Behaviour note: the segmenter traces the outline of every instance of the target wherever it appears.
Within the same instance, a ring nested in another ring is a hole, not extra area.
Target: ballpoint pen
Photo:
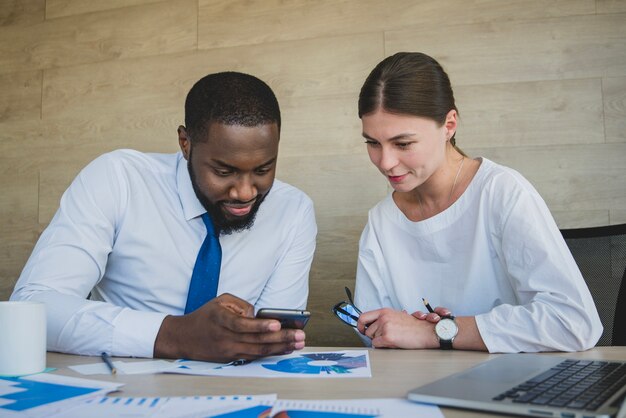
[[[239,366],[245,365],[251,363],[251,360],[241,359],[237,359],[218,367],[216,367],[216,369],[220,369],[228,367]]]
[[[117,372],[117,370],[112,361],[110,357],[106,352],[102,352],[101,355],[101,357],[104,363],[107,365],[110,370],[112,375],[115,375]]]

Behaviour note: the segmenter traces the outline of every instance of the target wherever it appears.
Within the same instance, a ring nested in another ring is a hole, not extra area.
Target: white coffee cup
[[[0,301],[0,376],[18,376],[42,372],[46,367],[46,322],[45,305],[39,302],[19,301]]]

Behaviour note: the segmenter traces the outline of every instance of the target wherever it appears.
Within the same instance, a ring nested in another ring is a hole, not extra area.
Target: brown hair
[[[382,108],[389,113],[404,114],[428,118],[433,120],[441,126],[445,123],[446,116],[450,110],[454,109],[458,113],[451,84],[447,74],[436,60],[426,54],[415,52],[400,52],[383,60],[374,68],[365,81],[360,92],[358,104],[358,118]],[[454,134],[450,139],[451,144],[461,152],[455,145],[455,139]]]

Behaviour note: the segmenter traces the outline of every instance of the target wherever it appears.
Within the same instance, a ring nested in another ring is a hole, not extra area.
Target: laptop
[[[603,361],[572,359],[557,356],[530,354],[505,354],[477,365],[464,371],[414,389],[408,393],[408,400],[434,404],[442,406],[527,416],[570,418],[611,417],[617,414],[626,394],[626,361]]]

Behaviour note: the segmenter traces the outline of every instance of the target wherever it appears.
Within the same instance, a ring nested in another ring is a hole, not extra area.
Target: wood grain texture
[[[261,44],[278,41],[297,40],[364,32],[373,32],[436,23],[456,24],[513,20],[552,16],[565,16],[596,13],[594,0],[527,1],[519,0],[502,2],[496,0],[480,1],[448,0],[444,5],[438,0],[429,0],[416,2],[411,0],[379,1],[374,0],[352,1],[321,0],[317,1],[298,0],[286,2],[278,0],[250,1],[242,0],[199,0],[199,48],[203,49],[251,44]]]
[[[596,5],[597,13],[622,13],[626,12],[626,1],[622,0],[596,0]]]
[[[86,63],[100,62],[131,57],[155,55],[196,49],[196,27],[197,21],[195,0],[179,0],[150,4],[142,7],[128,8],[56,19],[29,26],[16,25],[0,27],[0,50],[4,51],[0,56],[0,73],[15,72],[27,68],[31,70],[71,66]]]
[[[178,111],[182,109],[186,93],[198,79],[209,73],[230,70],[250,73],[266,81],[274,90],[280,101],[290,97],[332,95],[358,92],[367,73],[382,57],[382,36],[378,34],[364,34],[337,38],[241,47],[177,54],[85,65],[46,71],[44,75],[43,118],[62,117],[70,115],[119,114],[148,112],[169,109]],[[329,72],[327,67],[319,64],[332,62],[343,71]],[[291,58],[302,53],[296,61]]]
[[[71,0],[46,0],[45,9],[47,19],[51,19],[61,17],[100,11],[117,9],[139,5],[143,5],[151,3],[155,3],[163,0],[119,0],[97,1]]]
[[[458,144],[463,147],[534,146],[565,144],[585,144],[605,142],[603,127],[602,87],[600,79],[576,79],[574,80],[562,80],[463,86],[456,89],[455,94],[461,117],[461,125],[457,132]]]
[[[621,224],[626,223],[626,210],[622,210],[618,209],[616,210],[612,210],[609,212],[610,224],[612,225],[617,224]]]
[[[602,85],[605,121],[605,133],[607,142],[626,142],[626,77],[609,77],[603,79]]]
[[[601,226],[610,225],[609,216],[609,210],[587,210],[581,211],[559,210],[552,210],[551,212],[559,228],[559,229],[576,228],[582,225],[586,227]]]
[[[454,85],[498,83],[612,76],[626,75],[626,54],[618,51],[626,51],[626,14],[612,14],[539,19],[516,21],[443,26],[439,23],[406,30],[390,30],[385,32],[385,53],[389,55],[401,51],[419,51],[434,56],[446,69]]]
[[[360,154],[367,152],[361,134],[362,130],[360,121],[357,116],[357,107],[358,95],[354,93],[350,95],[297,97],[287,98],[281,102],[282,123],[280,153],[281,157],[302,156],[310,156]]]
[[[45,4],[46,0],[2,0],[0,3],[0,27],[13,25],[28,26],[37,23],[43,22],[45,17]]]
[[[2,93],[0,96],[0,122],[17,119],[39,119],[41,115],[41,103],[42,71],[25,71],[22,72],[0,75],[0,90]]]
[[[626,166],[623,159],[626,154],[626,143],[612,143],[614,144],[570,145],[543,147],[531,147],[468,149],[470,155],[476,156],[481,155],[501,164],[514,168],[527,178],[539,192],[551,210],[569,211],[610,210],[623,208],[626,204]]]

